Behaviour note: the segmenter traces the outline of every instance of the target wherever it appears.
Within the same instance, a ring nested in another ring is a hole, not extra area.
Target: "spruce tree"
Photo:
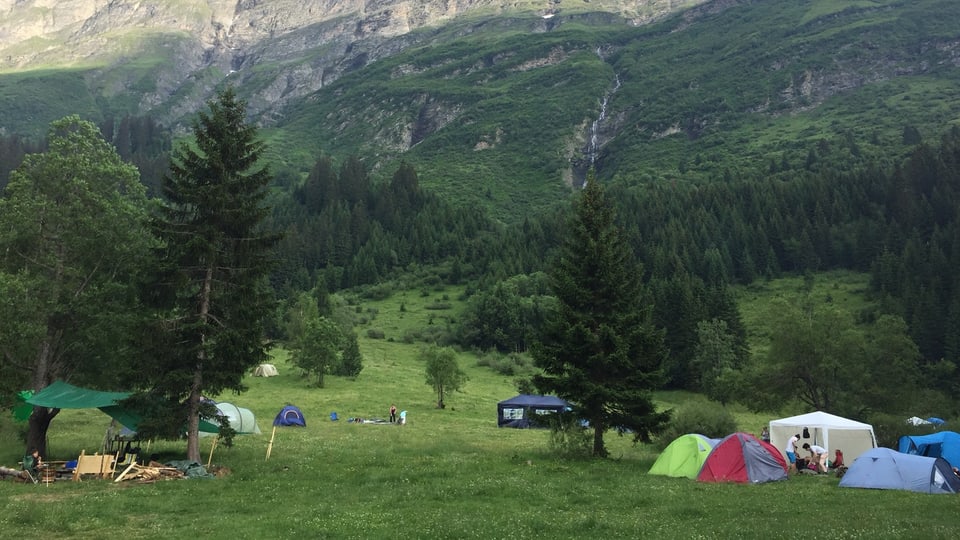
[[[194,143],[180,145],[174,151],[169,174],[162,179],[165,202],[156,221],[158,231],[165,244],[160,257],[162,273],[150,289],[158,313],[155,330],[149,337],[153,359],[143,370],[143,386],[168,399],[175,409],[167,428],[187,429],[187,459],[200,461],[198,433],[202,395],[216,395],[224,390],[243,391],[242,378],[247,371],[266,359],[263,323],[271,308],[266,281],[275,237],[264,232],[261,225],[268,212],[263,200],[272,175],[257,164],[264,146],[256,139],[257,129],[245,122],[245,105],[229,88],[208,104],[209,112],[201,112],[193,124]]]
[[[553,393],[575,404],[575,413],[588,422],[593,434],[593,455],[605,458],[604,433],[611,429],[633,433],[635,440],[649,441],[650,435],[660,432],[669,418],[669,413],[656,411],[651,392],[663,384],[662,363],[666,353],[662,332],[654,327],[651,320],[651,307],[645,296],[641,279],[643,271],[615,220],[615,213],[601,186],[591,174],[574,207],[574,212],[564,241],[550,271],[551,287],[559,305],[547,322],[539,341],[532,350],[534,360],[544,373],[534,377],[534,384],[543,393]]]

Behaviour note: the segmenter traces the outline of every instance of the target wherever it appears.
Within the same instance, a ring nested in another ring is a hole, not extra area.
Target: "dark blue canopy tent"
[[[512,427],[519,428],[538,427],[536,420],[538,416],[570,410],[570,404],[564,400],[554,396],[528,395],[522,394],[498,403],[498,427]]]

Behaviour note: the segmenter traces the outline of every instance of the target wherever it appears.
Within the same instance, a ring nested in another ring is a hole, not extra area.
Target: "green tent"
[[[662,453],[648,472],[650,474],[678,477],[696,478],[702,466],[713,447],[719,441],[699,434],[685,434],[672,441]]]
[[[139,415],[126,409],[116,403],[132,395],[128,392],[108,392],[82,388],[74,386],[62,381],[56,381],[24,401],[30,405],[53,408],[68,409],[98,408],[113,418],[119,423],[130,430],[135,431],[141,419]],[[207,433],[219,433],[219,425],[201,419],[199,431]]]

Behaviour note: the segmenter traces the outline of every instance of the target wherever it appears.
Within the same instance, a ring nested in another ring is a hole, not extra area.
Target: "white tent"
[[[274,365],[270,364],[260,364],[255,368],[254,372],[254,376],[263,377],[270,377],[278,375],[278,371]]]
[[[251,410],[239,407],[231,403],[225,402],[215,403],[219,413],[227,417],[230,427],[234,429],[238,434],[260,434],[262,433]],[[207,436],[214,435],[217,433],[207,433],[201,432],[201,436]],[[216,425],[216,422],[209,420],[208,421]]]
[[[771,421],[769,426],[771,441],[784,455],[788,440],[795,434],[801,434],[801,439],[797,446],[798,454],[803,455],[802,445],[806,443],[819,445],[827,449],[831,457],[838,448],[843,452],[845,463],[849,465],[856,457],[870,449],[877,447],[876,438],[871,425],[818,411],[811,413]]]

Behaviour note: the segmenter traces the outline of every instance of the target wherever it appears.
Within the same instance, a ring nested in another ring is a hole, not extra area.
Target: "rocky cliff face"
[[[141,113],[148,111],[171,123],[197,108],[217,84],[230,77],[245,88],[251,110],[267,123],[290,100],[309,94],[348,71],[419,42],[411,36],[414,31],[439,26],[458,18],[527,13],[548,18],[558,14],[588,11],[607,12],[622,17],[624,24],[641,24],[706,0],[390,0],[0,0],[0,72],[20,72],[34,69],[74,67],[87,69],[90,86],[100,88],[105,97],[136,93]]]

